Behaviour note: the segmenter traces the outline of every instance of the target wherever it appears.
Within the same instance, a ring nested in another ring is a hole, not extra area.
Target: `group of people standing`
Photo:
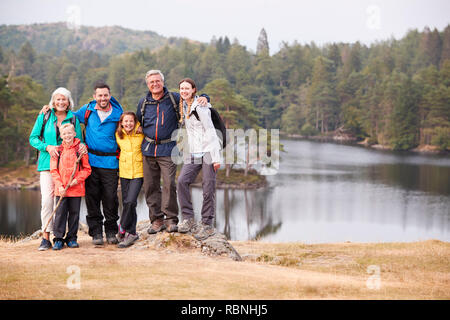
[[[184,233],[192,231],[194,224],[194,215],[189,187],[202,169],[203,177],[203,201],[201,226],[193,235],[200,241],[214,234],[216,173],[221,163],[220,142],[211,119],[209,99],[207,95],[198,96],[195,82],[187,77],[179,82],[180,92],[169,92],[164,85],[164,76],[160,70],[151,70],[144,76],[149,92],[139,101],[136,112],[124,111],[119,102],[111,95],[109,86],[104,83],[97,83],[94,88],[93,100],[75,112],[71,94],[66,88],[59,88],[53,92],[49,105],[44,107],[37,119],[30,135],[30,144],[39,151],[38,167],[42,199],[41,216],[43,238],[38,250],[46,250],[53,247],[50,241],[50,232],[54,233],[53,250],[62,249],[66,243],[71,248],[78,248],[77,235],[81,197],[85,196],[87,211],[86,220],[93,245],[104,245],[104,233],[107,243],[123,248],[131,245],[139,238],[136,232],[137,217],[136,210],[138,195],[143,185],[151,223],[148,233],[153,234],[163,231]],[[172,151],[176,144],[172,134],[179,128],[186,128],[189,148],[184,150],[184,162],[176,185],[175,180],[177,166],[172,159]],[[119,203],[117,194],[119,177],[122,195],[122,211],[119,223]],[[86,133],[83,137],[80,123],[84,124]],[[181,222],[178,218],[179,209],[177,197],[181,208]],[[55,201],[60,201],[54,213]],[[55,217],[51,224],[53,212]]]

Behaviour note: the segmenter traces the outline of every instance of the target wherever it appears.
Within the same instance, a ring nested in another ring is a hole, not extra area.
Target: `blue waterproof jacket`
[[[159,141],[171,139],[173,133],[178,127],[178,118],[175,109],[178,109],[180,98],[179,92],[171,92],[171,93],[177,106],[173,106],[173,105],[169,95],[169,91],[164,86],[164,94],[161,99],[157,100],[153,99],[151,92],[148,91],[147,95],[139,100],[136,115],[143,129],[143,132],[146,137],[157,141],[157,143],[150,142],[144,139],[142,143],[142,154],[145,156],[159,157],[160,156],[171,156],[172,150],[176,146],[176,141],[158,144]],[[147,103],[143,114],[142,115],[141,108],[145,100]],[[202,94],[205,97],[209,100],[209,96]]]
[[[96,104],[95,100],[81,107],[75,114],[80,122],[84,124],[86,110],[91,110],[91,113],[88,119],[88,124],[85,130],[86,134],[85,141],[88,147],[88,150],[93,150],[105,153],[114,153],[117,151],[118,147],[115,136],[118,121],[123,112],[123,110],[120,104],[115,98],[111,96],[110,102],[112,106],[112,112],[102,123],[95,108]],[[89,164],[93,167],[112,169],[118,169],[119,165],[119,161],[115,155],[110,155],[106,156],[102,155],[96,155],[89,151]]]

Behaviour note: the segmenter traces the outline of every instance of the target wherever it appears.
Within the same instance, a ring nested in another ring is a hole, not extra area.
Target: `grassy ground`
[[[237,262],[225,257],[211,257],[201,254],[200,250],[175,247],[119,250],[110,244],[102,248],[94,247],[86,234],[79,234],[80,248],[38,252],[39,239],[23,243],[2,239],[0,245],[0,299],[450,299],[450,243],[435,241],[409,243],[392,243],[370,244],[347,243],[307,245],[298,243],[231,242],[243,258],[244,262]],[[71,267],[79,271],[80,289],[70,289],[76,274],[70,273]]]

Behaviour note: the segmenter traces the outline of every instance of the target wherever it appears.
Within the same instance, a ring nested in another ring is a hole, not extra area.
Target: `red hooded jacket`
[[[52,157],[50,163],[50,169],[55,186],[55,196],[61,196],[59,190],[61,186],[65,188],[69,181],[73,171],[77,158],[77,154],[80,142],[79,138],[74,138],[72,145],[68,145],[64,142],[58,147],[59,157]],[[85,154],[81,159],[80,163],[77,166],[76,172],[73,179],[76,179],[78,183],[70,188],[66,191],[65,197],[80,197],[85,196],[85,180],[91,173],[91,168],[88,159],[88,154]]]

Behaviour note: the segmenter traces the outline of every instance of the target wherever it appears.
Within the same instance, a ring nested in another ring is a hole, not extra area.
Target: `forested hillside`
[[[331,43],[320,47],[314,44],[284,43],[276,54],[269,55],[267,35],[263,29],[258,40],[257,53],[252,52],[235,40],[231,41],[226,37],[214,38],[209,44],[177,39],[168,40],[158,51],[149,43],[137,41],[128,45],[129,35],[103,34],[105,41],[103,46],[67,45],[78,40],[67,40],[66,45],[58,46],[53,43],[51,33],[46,31],[46,25],[17,26],[17,30],[30,29],[33,37],[23,37],[19,31],[13,36],[5,31],[5,26],[0,27],[0,108],[0,148],[5,151],[0,155],[1,166],[12,160],[29,159],[28,135],[40,107],[49,101],[51,92],[59,86],[67,87],[72,92],[77,107],[91,100],[93,83],[101,79],[106,80],[112,88],[112,93],[126,109],[135,111],[138,100],[147,90],[144,81],[145,72],[152,68],[161,69],[166,77],[166,85],[174,90],[182,77],[192,77],[201,89],[208,93],[230,127],[251,127],[280,128],[282,132],[312,136],[326,134],[340,128],[372,143],[378,143],[400,150],[408,150],[420,144],[433,144],[444,150],[450,147],[450,25],[443,30],[411,30],[401,40],[389,39],[367,46],[360,43]],[[63,32],[68,39],[76,39],[75,31],[67,29]],[[88,31],[85,38],[94,36]],[[53,38],[63,39],[55,34]]]
[[[65,50],[84,50],[93,51],[102,54],[114,55],[126,52],[131,52],[145,48],[154,49],[164,46],[166,44],[180,44],[181,38],[166,38],[151,31],[137,31],[124,28],[119,26],[107,27],[93,27],[81,26],[77,29],[68,28],[67,23],[52,23],[48,24],[16,25],[0,25],[0,46],[17,51],[28,41],[38,53],[46,53],[52,55],[59,55]]]

